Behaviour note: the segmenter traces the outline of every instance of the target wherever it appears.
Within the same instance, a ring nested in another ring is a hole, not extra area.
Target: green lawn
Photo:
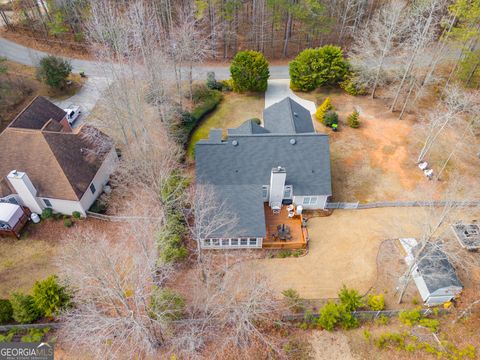
[[[233,93],[224,94],[224,97],[222,101],[213,112],[205,117],[193,133],[190,140],[187,151],[189,156],[193,157],[195,144],[201,139],[208,139],[210,128],[220,128],[224,129],[224,135],[226,135],[226,129],[236,127],[242,124],[244,121],[256,117],[261,119],[264,107],[264,94],[254,94],[250,95]]]

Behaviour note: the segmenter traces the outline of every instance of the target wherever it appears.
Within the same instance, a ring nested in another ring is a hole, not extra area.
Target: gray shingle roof
[[[229,129],[227,139],[223,142],[217,129],[212,129],[210,139],[198,141],[195,149],[196,169],[196,180],[198,184],[208,184],[213,186],[216,194],[225,201],[232,213],[236,215],[239,225],[229,234],[215,234],[219,237],[237,236],[242,237],[266,237],[265,217],[261,185],[270,185],[271,169],[280,166],[286,169],[286,185],[292,185],[294,196],[311,195],[332,195],[330,164],[329,141],[328,135],[315,133],[309,111],[288,98],[265,110],[265,125],[270,124],[268,130],[249,120],[236,129]]]
[[[440,289],[452,286],[463,287],[463,286],[456,274],[455,269],[444,252],[437,248],[434,248],[433,245],[427,245],[424,249],[417,264],[418,270],[422,276],[429,292],[432,293]]]
[[[285,167],[287,172],[286,185],[293,185],[293,194],[298,195],[332,195],[331,184],[329,147],[328,134],[299,134],[291,135],[263,134],[261,135],[240,135],[230,136],[226,141],[214,144],[207,141],[201,141],[197,143],[195,156],[196,162],[197,182],[218,185],[269,185],[272,168],[280,166]],[[294,145],[290,143],[292,139],[296,141]],[[233,144],[236,140],[237,146]]]
[[[260,134],[269,133],[269,131],[252,120],[247,120],[241,125],[237,128],[227,130],[228,135],[239,135],[244,134],[242,135],[255,134]]]
[[[285,134],[300,133],[311,133],[315,132],[310,112],[305,108],[293,100],[289,96],[279,102],[272,105],[264,110],[263,115],[264,125],[267,130],[273,133]]]
[[[266,237],[266,230],[264,208],[262,200],[262,190],[261,186],[251,185],[221,185],[212,187],[217,197],[224,202],[227,211],[236,216],[236,222],[233,228],[229,227],[229,233],[224,233],[221,228],[212,235],[219,238],[232,236],[245,237]]]

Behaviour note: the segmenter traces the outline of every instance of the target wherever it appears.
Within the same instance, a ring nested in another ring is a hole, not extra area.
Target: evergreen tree
[[[267,61],[262,53],[255,51],[243,51],[236,54],[230,66],[230,70],[233,82],[233,90],[239,92],[253,91],[264,92],[267,88],[267,83],[269,76],[269,70]]]

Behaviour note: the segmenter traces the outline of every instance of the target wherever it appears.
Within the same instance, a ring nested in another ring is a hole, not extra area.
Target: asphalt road
[[[12,61],[22,64],[32,66],[37,66],[40,59],[48,54],[44,52],[29,48],[2,38],[0,38],[0,56],[3,56]],[[74,73],[84,71],[88,77],[105,77],[105,74],[97,63],[98,62],[78,59],[70,59]],[[221,80],[230,78],[229,66],[224,65],[220,65],[216,66],[201,66],[194,68],[194,79],[205,79],[207,72],[214,71],[217,79]],[[281,66],[270,66],[270,79],[289,79],[288,66],[283,65]]]

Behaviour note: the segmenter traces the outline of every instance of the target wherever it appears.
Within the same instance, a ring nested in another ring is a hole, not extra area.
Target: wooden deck
[[[263,242],[263,248],[274,249],[299,249],[306,248],[307,240],[308,236],[307,229],[302,228],[302,215],[291,218],[288,217],[288,211],[286,206],[283,206],[279,214],[274,214],[271,208],[265,202],[264,206],[265,216],[267,235]],[[281,225],[283,224],[290,227],[292,239],[288,240],[280,240],[274,236],[277,232],[277,225]]]

